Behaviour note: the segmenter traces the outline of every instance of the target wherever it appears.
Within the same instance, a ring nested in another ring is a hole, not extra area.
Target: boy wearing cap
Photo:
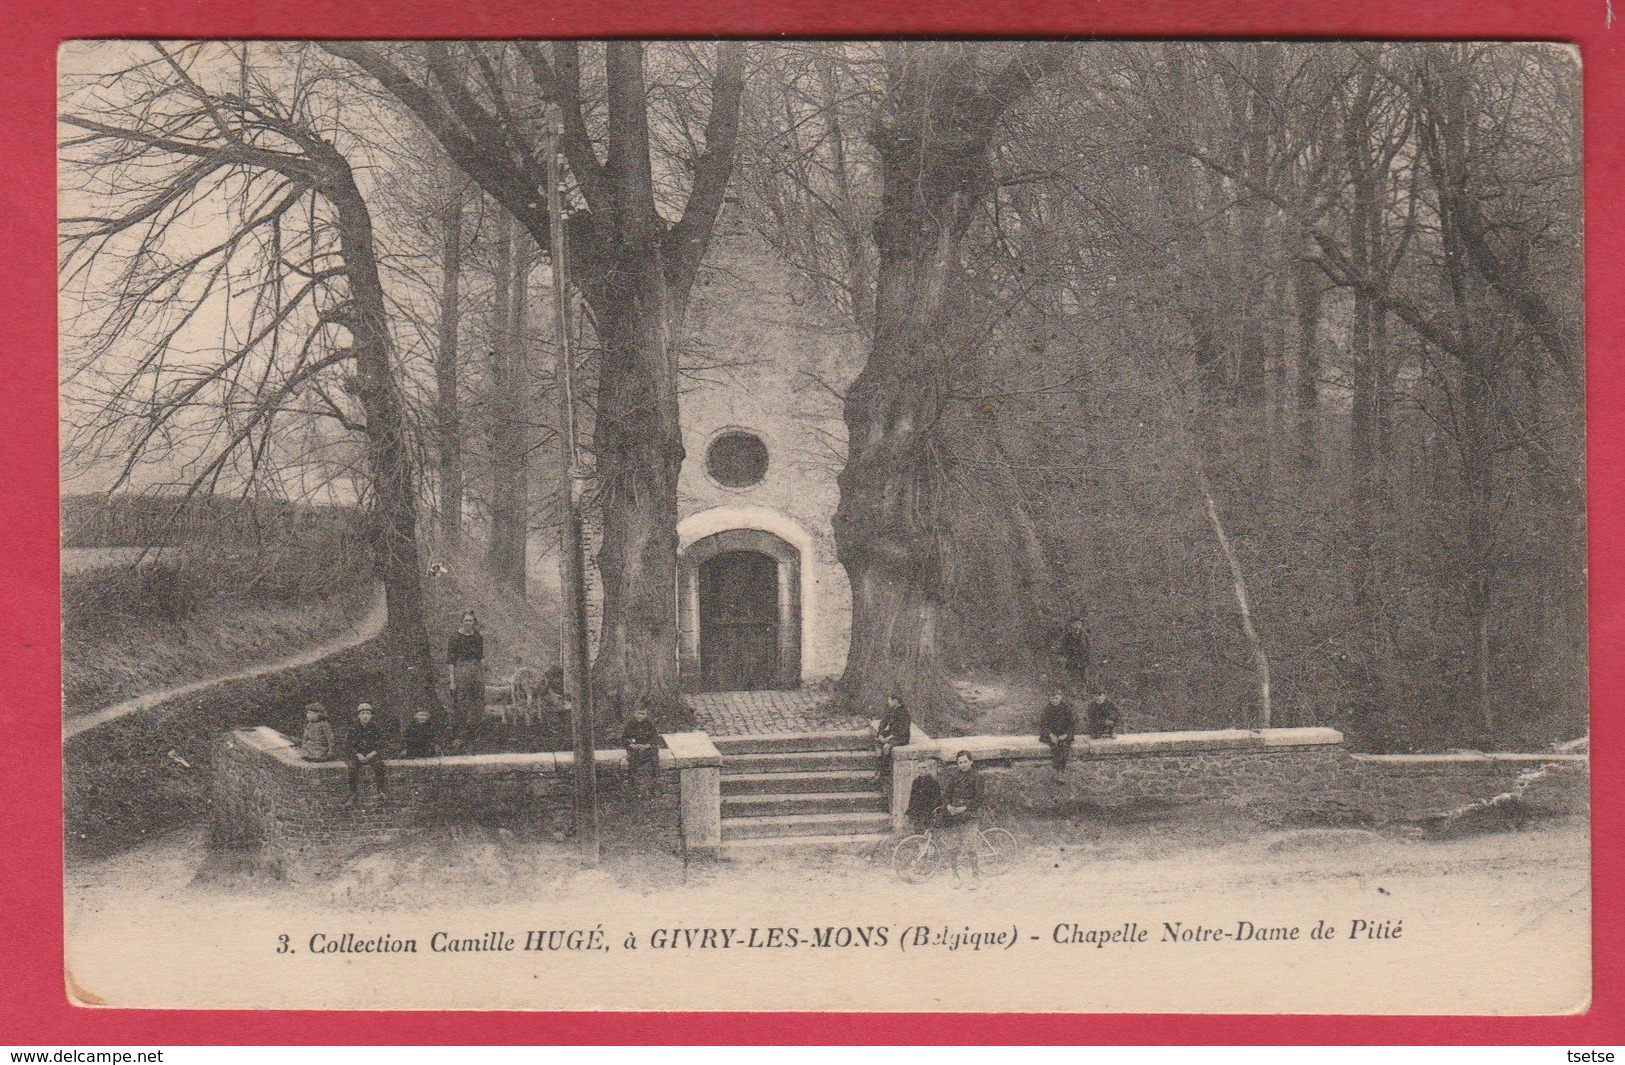
[[[355,722],[349,730],[347,740],[347,760],[349,765],[348,784],[351,802],[355,801],[358,797],[360,775],[363,767],[371,768],[380,797],[388,798],[388,793],[383,756],[384,736],[382,731],[373,720],[373,706],[364,702],[357,706]]]

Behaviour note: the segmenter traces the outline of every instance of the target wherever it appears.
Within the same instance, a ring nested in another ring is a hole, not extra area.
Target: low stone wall
[[[1087,807],[1123,807],[1141,803],[1221,804],[1272,823],[1379,825],[1425,821],[1513,791],[1525,800],[1517,809],[1583,815],[1589,808],[1589,757],[1576,754],[1349,755],[1335,729],[1304,728],[1132,734],[1108,740],[1078,739],[1067,769],[1054,771],[1047,748],[1032,737],[978,736],[934,740],[916,729],[911,743],[893,751],[892,825],[904,831],[909,790],[916,779],[969,750],[986,772],[989,804],[1015,817],[1065,816]],[[238,729],[221,737],[214,765],[211,814],[215,841],[255,845],[264,868],[294,879],[322,874],[365,847],[390,841],[404,832],[437,824],[474,822],[566,832],[571,826],[574,758],[569,752],[462,756],[386,762],[391,798],[380,802],[369,773],[363,777],[360,802],[348,803],[347,768],[342,762],[312,764],[301,760],[289,739],[268,727]],[[666,734],[655,794],[636,808],[638,819],[692,856],[714,855],[720,849],[720,754],[705,732]],[[597,754],[604,817],[628,816],[634,808],[622,800],[626,753],[612,749]]]
[[[1341,733],[1325,728],[1282,729],[1130,734],[1107,740],[1078,739],[1068,769],[1057,773],[1050,764],[1049,749],[1032,737],[963,737],[917,742],[894,752],[893,827],[905,828],[908,790],[916,776],[952,761],[960,750],[969,751],[985,771],[990,803],[1015,815],[1057,816],[1086,807],[1123,807],[1143,803],[1181,804],[1214,803],[1246,811],[1270,822],[1372,825],[1424,820],[1518,789],[1528,802],[1552,813],[1583,813],[1588,807],[1588,761],[1583,755],[1509,755],[1487,754],[1392,756],[1351,755],[1343,750]],[[1538,781],[1520,785],[1521,775],[1547,769]]]
[[[457,756],[386,762],[390,799],[379,799],[370,773],[363,773],[359,802],[348,802],[347,766],[341,762],[311,764],[299,757],[291,740],[270,728],[237,729],[220,737],[212,777],[211,831],[215,842],[257,846],[262,866],[277,875],[298,878],[322,874],[366,846],[387,842],[404,832],[439,824],[490,823],[563,832],[573,828],[573,757],[569,752]],[[654,793],[637,813],[678,846],[684,840],[680,796],[684,777],[715,775],[719,758],[703,733],[667,735]],[[600,792],[615,795],[624,790],[625,751],[597,751]],[[611,814],[621,803],[604,806]]]
[[[1012,765],[996,790],[1000,803],[1027,811],[1087,801],[1104,806],[1124,806],[1148,801],[1179,804],[1214,803],[1242,806],[1278,801],[1285,796],[1313,793],[1335,774],[1338,764],[1346,759],[1337,748],[1286,748],[1269,751],[1226,751],[1154,755],[1084,761],[1057,775],[1046,762],[1027,761]]]
[[[1568,815],[1589,813],[1589,756],[1578,754],[1474,753],[1433,755],[1352,755],[1338,765],[1324,792],[1308,792],[1299,802],[1308,809],[1327,811],[1356,808],[1370,812],[1376,824],[1413,820],[1456,810],[1516,790],[1529,804],[1545,813]]]

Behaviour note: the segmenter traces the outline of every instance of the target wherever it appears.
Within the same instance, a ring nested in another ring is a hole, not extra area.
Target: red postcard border
[[[29,0],[7,4],[10,30],[0,45],[0,152],[0,245],[6,260],[0,390],[0,466],[6,549],[0,552],[0,646],[13,648],[0,659],[0,772],[7,794],[1,817],[0,1043],[48,1046],[330,1043],[1149,1043],[1526,1044],[1613,1045],[1625,1043],[1625,956],[1619,950],[1625,904],[1617,709],[1625,671],[1618,657],[1625,597],[1621,484],[1608,475],[1625,456],[1625,376],[1615,355],[1625,301],[1625,271],[1615,264],[1625,210],[1620,101],[1625,100],[1625,26],[1614,27],[1610,0],[1425,0],[1203,0],[1010,0],[985,6],[939,0],[789,0],[674,0],[658,7],[639,0],[605,0],[570,6],[494,0],[457,3],[262,0],[252,3],[129,4],[123,0]],[[966,1014],[565,1013],[173,1011],[90,1009],[68,1006],[63,982],[56,426],[54,64],[58,41],[81,37],[941,36],[1247,36],[1549,39],[1577,43],[1585,66],[1588,393],[1594,778],[1595,994],[1587,1013],[1559,1018]]]

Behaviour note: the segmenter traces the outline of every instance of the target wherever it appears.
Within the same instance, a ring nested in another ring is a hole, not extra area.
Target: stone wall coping
[[[230,735],[233,740],[253,750],[257,750],[284,766],[301,769],[314,770],[326,767],[342,767],[344,763],[337,761],[318,763],[308,762],[297,753],[297,743],[268,726],[232,730]]]
[[[1110,739],[1093,739],[1079,735],[1073,750],[1073,758],[1087,759],[1147,755],[1200,753],[1210,751],[1316,747],[1340,745],[1344,738],[1336,729],[1314,727],[1258,730],[1233,729],[1122,734]],[[1034,736],[970,736],[941,738],[925,746],[917,753],[913,744],[893,753],[908,758],[934,757],[945,762],[953,760],[962,749],[977,759],[1006,760],[1044,759],[1050,756],[1049,748]]]
[[[595,765],[620,768],[626,764],[627,756],[625,749],[620,747],[595,748]],[[553,761],[553,768],[560,773],[573,770],[575,763],[574,752],[570,751],[548,752]],[[662,767],[668,768],[672,767],[672,759],[668,752],[662,749],[657,752],[659,763]],[[500,755],[486,755],[480,757],[499,759],[512,756]]]
[[[714,766],[720,766],[722,761],[720,753],[708,734],[702,731],[662,734],[666,747],[665,754],[669,754],[672,765],[678,769]]]
[[[899,760],[921,760],[938,758],[939,754],[936,742],[916,724],[911,726],[911,735],[909,744],[892,748],[892,755],[894,763]]]
[[[1450,752],[1431,754],[1375,754],[1357,753],[1350,756],[1356,761],[1383,764],[1470,763],[1572,763],[1589,761],[1589,754],[1549,752]]]
[[[1287,727],[1258,730],[1255,734],[1262,736],[1265,747],[1290,746],[1309,746],[1338,745],[1343,743],[1344,737],[1340,731],[1329,727],[1303,726],[1301,727]]]
[[[574,766],[574,752],[512,752],[470,755],[446,755],[428,758],[385,759],[387,766],[458,769],[479,773],[522,772],[549,773],[570,771]],[[296,742],[267,726],[231,730],[231,740],[264,754],[284,767],[306,772],[320,773],[344,771],[347,764],[341,760],[316,763],[307,761],[298,754]],[[705,732],[662,734],[668,747],[659,751],[660,765],[667,770],[702,765],[720,765],[720,755]],[[608,767],[625,766],[627,755],[622,747],[595,750],[595,764]]]
[[[872,729],[840,729],[743,733],[730,733],[717,737],[728,744],[751,743],[765,741],[789,741],[819,738],[872,736]],[[696,733],[701,736],[709,733]]]
[[[446,755],[429,758],[401,759],[386,759],[386,765],[428,765],[497,770],[508,769],[550,772],[557,768],[557,752],[513,752],[509,753],[467,755]]]

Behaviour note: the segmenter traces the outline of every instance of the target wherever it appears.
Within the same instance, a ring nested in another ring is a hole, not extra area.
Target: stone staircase
[[[866,730],[719,736],[711,737],[721,757],[722,849],[736,852],[783,846],[862,845],[890,838],[889,804],[876,778],[877,760],[870,735]]]

